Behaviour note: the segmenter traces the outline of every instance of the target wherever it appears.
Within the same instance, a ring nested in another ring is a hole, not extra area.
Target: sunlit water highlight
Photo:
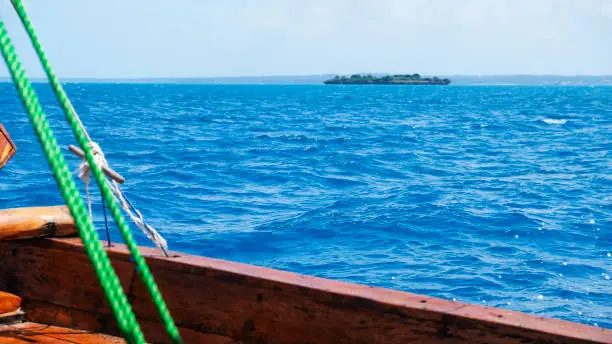
[[[135,85],[71,84],[66,88],[92,135],[104,149],[113,167],[127,177],[126,192],[154,226],[167,237],[172,250],[245,262],[307,274],[512,309],[612,328],[612,226],[611,149],[612,143],[612,87],[499,87],[275,86]],[[0,85],[0,120],[10,131],[19,147],[18,155],[0,174],[0,208],[63,203],[27,118],[10,83]],[[64,147],[75,142],[49,90],[39,86],[55,131]],[[102,234],[103,225],[100,204],[96,198],[96,223]],[[76,170],[78,159],[70,156],[71,167]],[[139,232],[139,243],[149,244]]]

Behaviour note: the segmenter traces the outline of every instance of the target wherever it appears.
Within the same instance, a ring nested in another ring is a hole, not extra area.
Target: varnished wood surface
[[[66,344],[70,343],[89,344],[122,344],[126,342],[123,339],[109,335],[92,333],[85,331],[65,328],[30,322],[8,325],[0,325],[0,344],[31,344],[35,343],[46,344]]]
[[[400,343],[535,343],[612,343],[612,331],[559,320],[539,317],[505,310],[455,302],[402,292],[344,283],[226,261],[186,255],[170,258],[160,257],[155,249],[143,248],[144,253],[186,343]],[[23,297],[23,306],[30,320],[106,333],[117,333],[115,322],[80,242],[77,238],[0,242],[0,290],[7,290]],[[108,251],[112,261],[129,296],[148,340],[154,342],[168,342],[145,288],[138,280],[130,287],[134,269],[124,245],[116,245]]]
[[[17,311],[20,308],[22,299],[19,296],[1,291],[0,292],[0,315],[4,315],[3,314]]]
[[[57,206],[53,207],[42,207],[20,208],[4,210],[0,210],[0,240],[12,240],[36,238],[51,236],[76,236],[78,233],[71,215],[67,207],[63,206]]]
[[[0,122],[0,170],[4,167],[16,152],[16,147],[10,137],[8,133]]]

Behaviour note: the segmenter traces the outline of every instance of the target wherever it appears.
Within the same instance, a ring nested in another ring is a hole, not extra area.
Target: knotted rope
[[[85,186],[87,203],[90,217],[93,219],[92,209],[90,195],[89,191],[90,175],[91,169],[84,156],[77,172],[77,176],[84,182]],[[96,164],[101,168],[107,165],[105,157],[101,149],[98,144],[90,140],[88,144],[89,145]]]
[[[133,221],[158,248],[163,252],[165,256],[168,256],[168,249],[167,242],[155,228],[145,222],[144,218],[140,211],[129,201],[121,189],[120,185],[116,181],[111,179],[110,188],[123,209]],[[84,182],[85,186],[87,202],[90,215],[93,219],[91,202],[89,190],[90,176],[91,169],[85,157],[83,157],[77,173],[78,177]],[[102,150],[96,142],[91,141],[87,142],[91,150],[96,165],[100,168],[108,168],[108,163]]]

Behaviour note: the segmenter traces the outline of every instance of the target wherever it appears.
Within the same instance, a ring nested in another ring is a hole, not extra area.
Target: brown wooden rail
[[[71,214],[69,210],[66,206],[54,206],[52,207],[37,207],[19,208],[0,210],[0,240],[16,240],[47,237],[54,237],[77,236],[78,232]]]
[[[396,291],[345,283],[243,264],[183,254],[170,258],[160,257],[155,249],[142,248],[152,271],[186,343],[483,343],[612,343],[612,331],[580,324],[505,310],[456,302]],[[92,331],[117,334],[116,325],[88,259],[78,238],[0,241],[0,289],[23,297],[22,307],[30,321]],[[124,245],[115,245],[108,252],[133,305],[148,340],[154,342],[167,342],[166,337],[144,287],[134,275],[134,269]]]

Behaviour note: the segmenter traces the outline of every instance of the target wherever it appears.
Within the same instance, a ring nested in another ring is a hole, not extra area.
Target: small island
[[[324,81],[324,84],[374,84],[397,85],[448,85],[451,81],[448,79],[441,79],[437,77],[429,78],[430,77],[423,78],[420,74],[404,75],[399,74],[397,75],[387,75],[378,77],[371,75],[354,74],[349,77],[347,76],[336,76],[332,79]]]

